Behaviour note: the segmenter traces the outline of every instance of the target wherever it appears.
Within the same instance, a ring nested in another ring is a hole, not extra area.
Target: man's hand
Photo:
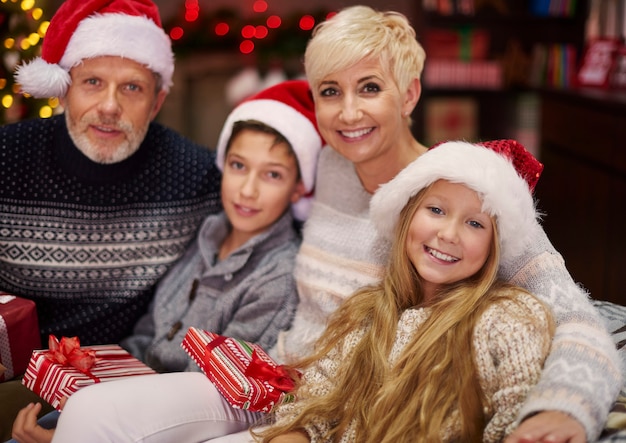
[[[586,434],[582,424],[569,415],[559,411],[543,411],[523,421],[517,429],[506,439],[504,443],[586,443]]]
[[[21,410],[18,414],[14,422],[12,430],[12,438],[21,443],[50,443],[54,434],[54,430],[47,430],[37,424],[37,418],[38,414],[41,410],[42,405],[39,403],[31,403]]]

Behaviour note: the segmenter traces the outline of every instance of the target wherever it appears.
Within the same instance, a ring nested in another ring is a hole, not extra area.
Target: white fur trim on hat
[[[41,57],[17,68],[16,79],[24,91],[35,97],[41,98],[55,96],[60,97],[64,96],[70,83],[69,70],[85,59],[103,56],[118,56],[133,60],[144,65],[161,76],[163,83],[163,90],[170,91],[174,69],[174,58],[170,40],[161,27],[157,25],[150,18],[119,13],[93,14],[81,21],[72,35],[65,51],[58,65],[46,62]]]
[[[312,121],[292,107],[280,101],[271,99],[256,99],[244,102],[235,108],[227,118],[218,140],[216,162],[219,168],[223,171],[226,146],[231,136],[234,123],[238,121],[251,120],[260,121],[280,132],[289,142],[297,158],[303,183],[308,194],[314,187],[318,157],[322,146],[322,140]],[[311,203],[306,196],[292,206],[294,215],[298,220],[306,220]]]
[[[379,188],[371,199],[370,206],[371,218],[380,235],[392,240],[400,213],[409,200],[421,190],[440,179],[444,179],[451,182],[464,184],[478,193],[483,202],[482,210],[496,217],[500,239],[502,263],[515,258],[525,250],[538,223],[538,216],[528,183],[519,175],[510,161],[504,156],[486,147],[465,142],[446,142],[422,155],[403,170],[393,179]]]

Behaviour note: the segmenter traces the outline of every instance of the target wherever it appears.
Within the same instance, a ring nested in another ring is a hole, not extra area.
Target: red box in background
[[[423,41],[428,60],[442,59],[447,60],[461,60],[465,61],[476,60],[484,60],[488,58],[490,46],[490,35],[488,31],[479,29],[462,29],[458,30],[444,29],[430,29],[426,31]]]
[[[24,373],[26,369],[33,350],[41,348],[40,334],[35,303],[30,300],[0,292],[0,366],[5,370],[0,369],[0,382],[9,380]]]
[[[68,397],[81,388],[97,383],[110,381],[131,376],[155,374],[156,372],[117,345],[99,345],[86,348],[95,351],[96,362],[87,373],[82,372],[72,366],[65,366],[55,362],[45,354],[49,351],[43,350],[33,351],[28,367],[22,381],[24,385],[44,399],[54,407],[60,410],[60,402],[63,397]]]

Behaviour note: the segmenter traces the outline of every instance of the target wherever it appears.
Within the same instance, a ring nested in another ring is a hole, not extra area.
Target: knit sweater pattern
[[[185,254],[159,283],[154,299],[149,311],[137,324],[133,335],[122,341],[122,345],[134,355],[160,372],[183,371],[200,371],[199,367],[189,357],[180,345],[188,329],[192,326],[216,333],[258,344],[267,349],[274,345],[279,331],[290,326],[298,300],[293,270],[300,239],[294,227],[292,214],[288,211],[265,231],[251,238],[221,261],[217,259],[220,246],[230,230],[230,225],[224,213],[209,216],[203,224],[197,238]]]
[[[544,410],[559,410],[570,414],[583,424],[590,442],[598,438],[610,407],[615,400],[623,383],[619,359],[614,345],[597,310],[590,303],[588,294],[573,281],[560,254],[553,247],[542,228],[538,223],[533,234],[533,243],[523,255],[501,267],[500,275],[504,280],[524,288],[544,301],[552,310],[557,326],[552,348],[537,386],[532,389],[520,411],[518,420],[530,414]],[[321,151],[316,184],[316,196],[309,219],[305,224],[303,232],[303,244],[296,260],[296,276],[300,300],[291,329],[281,334],[272,355],[282,362],[311,352],[313,343],[323,331],[328,317],[342,301],[360,287],[378,281],[382,275],[390,246],[380,240],[369,218],[369,201],[371,197],[362,187],[352,164],[331,148],[327,147]]]
[[[512,432],[515,419],[528,392],[539,379],[542,365],[550,345],[549,320],[541,304],[532,296],[512,288],[507,290],[517,299],[517,303],[509,300],[495,303],[484,312],[474,329],[472,342],[479,383],[485,395],[484,415],[487,423],[483,433],[483,442],[496,443]],[[365,329],[360,329],[351,333],[325,357],[304,372],[302,392],[295,403],[282,405],[277,410],[277,422],[290,421],[307,403],[307,398],[323,396],[335,388],[336,374],[341,363],[347,360],[365,333]],[[395,342],[389,356],[389,367],[393,366],[404,352],[405,348],[431,313],[428,308],[407,309],[399,319]],[[310,424],[306,429],[312,443],[334,441],[326,437],[334,425],[332,421],[319,419]],[[462,441],[457,409],[448,418],[441,432],[441,442]],[[355,442],[356,428],[360,425],[354,420],[338,441],[342,443]],[[467,349],[465,355],[471,359],[472,351]],[[534,321],[528,321],[530,315]]]
[[[48,334],[79,337],[81,344],[115,343],[130,333],[135,322],[146,310],[156,282],[183,253],[205,217],[220,210],[219,190],[220,174],[214,164],[214,154],[156,123],[151,123],[144,141],[136,153],[124,161],[113,164],[98,164],[85,157],[71,142],[63,115],[47,119],[30,120],[0,128],[0,289],[36,301],[43,343],[47,343]]]

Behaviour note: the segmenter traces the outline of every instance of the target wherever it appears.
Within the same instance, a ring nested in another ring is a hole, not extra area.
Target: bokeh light
[[[315,24],[315,18],[310,15],[305,15],[300,19],[299,24],[300,29],[307,31],[313,29],[313,28]]]
[[[272,15],[267,18],[266,23],[268,27],[268,28],[273,29],[279,28],[282,22],[282,21],[280,17],[276,15]]]
[[[254,49],[254,43],[250,40],[244,40],[240,45],[239,47],[242,54],[247,54],[251,53]]]
[[[266,1],[262,0],[258,0],[254,2],[253,7],[253,11],[257,13],[261,13],[266,11],[268,9],[268,5]]]

